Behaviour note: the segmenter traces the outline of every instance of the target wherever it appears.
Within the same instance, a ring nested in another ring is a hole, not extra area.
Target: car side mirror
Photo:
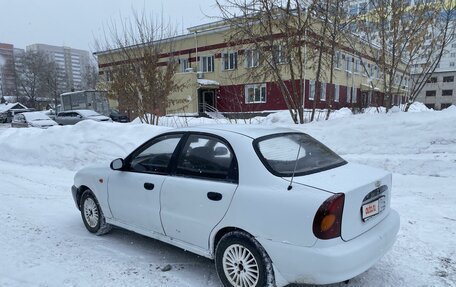
[[[220,156],[227,155],[228,153],[228,149],[225,147],[219,147],[215,148],[215,156]]]
[[[124,165],[124,160],[122,158],[118,158],[118,159],[113,160],[110,165],[110,168],[113,170],[119,170],[123,169]]]
[[[80,115],[78,115],[77,118],[81,118],[79,119],[84,118]]]

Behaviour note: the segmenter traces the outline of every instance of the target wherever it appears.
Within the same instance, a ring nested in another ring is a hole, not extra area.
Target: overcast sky
[[[162,11],[165,19],[170,21],[174,26],[179,26],[180,34],[183,26],[185,28],[213,21],[205,15],[217,16],[217,11],[214,7],[214,0],[0,0],[0,42],[12,44],[16,47],[23,48],[30,44],[39,43],[83,49],[93,52],[94,48],[94,38],[101,36],[103,29],[113,20],[117,21],[122,18],[131,17],[133,9],[140,11],[144,9],[149,15],[160,16]]]

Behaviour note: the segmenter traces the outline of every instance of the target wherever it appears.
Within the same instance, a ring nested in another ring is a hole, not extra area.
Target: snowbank
[[[45,130],[34,128],[21,129],[11,128],[5,130],[0,133],[0,160],[29,165],[42,165],[75,170],[87,165],[95,163],[102,163],[109,162],[113,159],[125,156],[137,146],[158,133],[168,128],[146,125],[142,125],[111,123],[101,123],[93,121],[83,121],[73,126],[56,126]]]
[[[35,129],[0,129],[0,160],[18,163],[25,163],[35,165],[44,165],[75,170],[90,163],[108,162],[115,158],[124,156],[140,144],[160,132],[173,127],[192,126],[208,124],[244,123],[291,127],[310,134],[332,148],[346,159],[379,167],[398,173],[407,174],[441,176],[454,176],[456,172],[456,134],[456,125],[450,124],[456,122],[456,106],[440,111],[430,111],[423,105],[416,104],[411,107],[422,112],[408,113],[401,112],[383,113],[369,113],[353,115],[349,109],[343,109],[331,114],[330,119],[303,125],[294,125],[288,111],[280,111],[265,117],[259,117],[248,120],[231,121],[226,119],[216,120],[206,118],[164,117],[160,119],[160,127],[143,124],[133,124],[103,123],[84,121],[74,126],[54,127],[47,130]]]

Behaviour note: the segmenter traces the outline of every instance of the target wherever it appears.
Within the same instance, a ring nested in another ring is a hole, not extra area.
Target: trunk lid
[[[323,190],[332,193],[345,193],[345,199],[342,220],[341,236],[344,241],[348,241],[357,237],[372,228],[384,219],[389,212],[390,206],[391,182],[391,174],[383,170],[353,163],[348,164],[329,170],[317,173],[294,178],[294,183],[308,186]]]

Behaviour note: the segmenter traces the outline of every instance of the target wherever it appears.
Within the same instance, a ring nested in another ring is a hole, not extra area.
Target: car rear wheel
[[[215,255],[215,263],[217,272],[220,279],[225,287],[252,287],[275,286],[274,274],[271,260],[264,249],[253,237],[246,233],[241,231],[234,231],[228,233],[222,237],[217,245]]]
[[[90,190],[85,190],[81,198],[80,205],[80,209],[83,222],[88,231],[97,235],[102,235],[108,233],[112,228],[111,224],[106,223],[105,218],[101,209],[98,202],[93,194]]]

